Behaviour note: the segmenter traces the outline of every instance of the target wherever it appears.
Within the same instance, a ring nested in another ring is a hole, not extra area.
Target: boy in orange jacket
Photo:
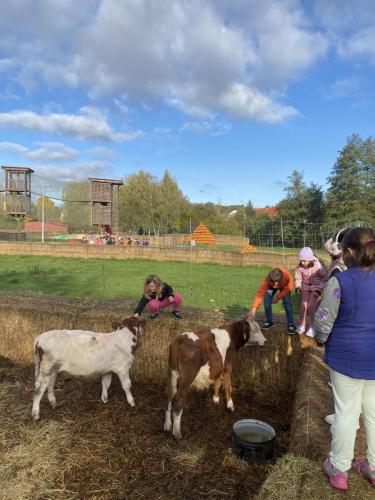
[[[273,326],[272,305],[282,299],[285,310],[287,321],[287,332],[290,336],[295,334],[295,329],[291,296],[291,292],[294,287],[293,279],[290,273],[286,270],[277,268],[271,270],[261,284],[257,292],[253,302],[252,308],[249,314],[252,318],[255,318],[256,312],[263,300],[266,318],[266,322],[262,325],[264,329],[268,329]]]

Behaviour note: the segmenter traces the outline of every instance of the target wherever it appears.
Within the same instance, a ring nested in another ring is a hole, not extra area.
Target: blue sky
[[[374,135],[375,98],[375,2],[371,0],[164,0],[13,0],[0,0],[0,164],[5,165],[25,165],[34,169],[33,188],[40,191],[42,184],[48,184],[50,193],[57,197],[66,182],[94,177],[120,178],[143,169],[160,178],[166,168],[175,177],[184,194],[193,202],[245,203],[250,199],[256,207],[274,204],[282,198],[288,175],[295,169],[303,171],[306,180],[324,186],[338,152],[353,132],[365,138]]]

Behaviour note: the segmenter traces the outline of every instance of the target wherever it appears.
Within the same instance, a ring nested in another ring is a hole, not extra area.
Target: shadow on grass
[[[242,305],[238,304],[235,303],[227,306],[221,309],[225,316],[225,318],[231,320],[239,316],[244,313],[250,311]]]

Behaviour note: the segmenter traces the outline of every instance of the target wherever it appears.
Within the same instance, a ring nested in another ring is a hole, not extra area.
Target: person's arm
[[[138,304],[134,312],[134,314],[140,315],[143,311],[145,307],[149,301],[149,299],[148,299],[143,295]]]
[[[314,327],[316,334],[315,338],[320,343],[325,343],[328,339],[336,319],[340,305],[341,290],[337,278],[332,277],[328,282],[324,290],[322,299],[318,308],[315,314]]]
[[[256,311],[259,307],[263,300],[266,294],[269,287],[269,281],[267,276],[262,282],[257,292],[253,301],[251,312],[251,315],[254,316]]]
[[[301,271],[299,267],[297,267],[295,271],[295,284],[296,292],[299,290],[301,290],[302,282],[302,275]]]
[[[276,296],[277,300],[281,300],[285,297],[293,290],[294,286],[293,279],[290,273],[289,272],[285,273],[284,271],[283,275],[284,285],[277,294]]]
[[[174,293],[173,289],[169,284],[165,283],[164,284],[162,295],[163,296],[169,300],[169,302],[173,303],[174,301]]]

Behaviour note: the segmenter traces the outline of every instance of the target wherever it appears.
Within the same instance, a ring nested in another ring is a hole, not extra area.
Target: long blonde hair
[[[144,295],[146,298],[150,298],[149,292],[148,289],[148,285],[153,282],[156,286],[156,290],[155,292],[157,297],[160,296],[161,292],[163,288],[164,284],[160,278],[157,276],[152,274],[148,276],[147,276],[145,281],[144,284]]]

